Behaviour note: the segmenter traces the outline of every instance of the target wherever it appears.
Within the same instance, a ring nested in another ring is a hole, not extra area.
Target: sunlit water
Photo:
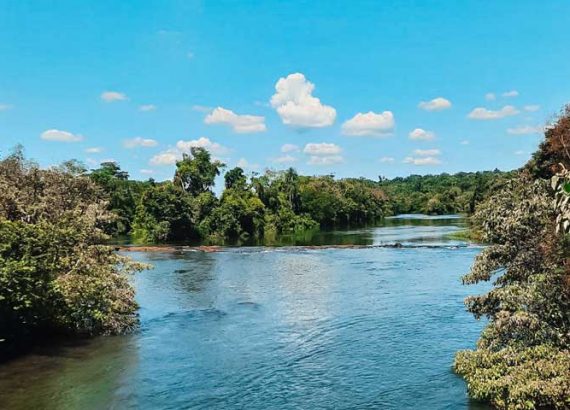
[[[317,235],[313,243],[350,243],[374,245],[402,242],[403,248],[313,249],[294,247],[266,248],[227,248],[220,252],[132,253],[135,258],[153,264],[155,268],[135,276],[141,323],[140,331],[130,336],[99,338],[54,349],[43,348],[0,367],[0,408],[99,409],[111,408],[170,409],[186,408],[222,409],[476,409],[485,408],[468,400],[464,382],[451,371],[455,351],[473,347],[483,325],[464,311],[463,298],[483,288],[461,286],[460,275],[466,272],[481,248],[445,238],[463,224],[461,219],[404,218],[386,221],[385,226]]]

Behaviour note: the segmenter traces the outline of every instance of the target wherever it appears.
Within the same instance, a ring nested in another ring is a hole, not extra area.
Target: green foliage
[[[101,187],[108,202],[107,208],[116,216],[110,224],[105,227],[106,232],[112,235],[124,235],[129,233],[132,229],[137,205],[143,192],[152,184],[152,181],[142,182],[128,179],[128,173],[120,169],[119,165],[114,162],[103,162],[98,169],[92,170],[89,176],[95,183]]]
[[[140,240],[151,242],[180,241],[197,237],[193,220],[194,202],[193,198],[184,191],[176,187],[171,183],[164,183],[166,184],[154,185],[145,191],[141,197],[137,210],[134,225],[134,237]]]
[[[421,175],[413,175],[403,178],[398,177],[391,180],[380,178],[379,187],[384,190],[386,194],[390,199],[391,212],[395,214],[422,213],[434,215],[462,213],[471,214],[475,211],[476,206],[489,196],[495,189],[496,185],[500,185],[504,180],[513,176],[513,172],[503,172],[497,170],[472,173],[462,172],[453,175],[447,174],[419,176]]]
[[[495,407],[502,409],[527,409],[546,408],[567,409],[570,405],[570,352],[547,345],[538,345],[523,350],[510,347],[497,351],[482,349],[475,351],[463,351],[458,353],[455,362],[455,371],[465,376],[470,394],[475,399],[492,402]]]
[[[183,160],[176,162],[176,172],[174,178],[174,184],[194,196],[209,191],[214,185],[215,177],[220,174],[220,170],[225,165],[219,161],[212,161],[210,153],[206,149],[197,147],[191,147],[191,155],[183,154]]]
[[[466,301],[467,308],[476,318],[487,317],[489,322],[477,344],[477,350],[460,352],[456,357],[455,370],[467,379],[469,393],[475,398],[487,400],[500,409],[531,409],[547,407],[565,409],[570,407],[570,248],[567,234],[570,224],[568,208],[570,202],[566,187],[570,180],[565,165],[570,160],[564,139],[570,129],[570,111],[567,110],[554,127],[549,129],[539,151],[516,178],[509,180],[478,208],[472,220],[482,233],[482,239],[491,245],[478,255],[471,270],[462,280],[467,284],[493,280],[494,287],[486,294],[468,297]],[[552,160],[564,160],[555,168]],[[540,176],[553,177],[550,184]]]
[[[118,333],[130,330],[137,322],[134,294],[126,273],[143,267],[115,253],[108,247],[100,245],[107,238],[101,228],[113,220],[114,216],[106,210],[107,206],[98,187],[72,162],[61,167],[43,170],[33,163],[26,162],[20,150],[16,153],[0,161],[0,272],[0,340],[0,349],[18,340],[22,335],[31,334],[39,329],[85,334]]]

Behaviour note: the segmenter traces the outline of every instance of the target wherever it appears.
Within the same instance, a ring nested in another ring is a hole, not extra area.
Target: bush
[[[43,170],[33,163],[26,162],[19,151],[0,162],[0,265],[0,339],[4,340],[2,348],[17,341],[21,337],[39,331],[51,331],[90,335],[122,333],[132,329],[137,322],[134,292],[125,273],[144,268],[115,253],[110,247],[100,245],[107,238],[102,229],[113,219],[97,187],[76,164],[68,164],[63,167]]]

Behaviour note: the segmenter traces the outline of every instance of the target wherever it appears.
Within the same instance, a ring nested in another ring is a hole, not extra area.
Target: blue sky
[[[93,167],[102,160],[114,159],[135,178],[171,178],[174,160],[193,145],[206,146],[231,167],[239,163],[249,172],[293,166],[303,173],[370,177],[513,168],[523,165],[540,140],[540,130],[570,99],[570,30],[570,3],[566,0],[536,1],[268,1],[54,1],[0,0],[0,151],[4,153],[17,143],[23,143],[29,156],[46,166],[74,157]]]

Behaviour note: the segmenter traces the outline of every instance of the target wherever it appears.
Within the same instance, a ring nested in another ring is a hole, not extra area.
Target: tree
[[[482,239],[489,244],[477,257],[471,271],[462,278],[465,284],[494,280],[493,288],[485,294],[466,298],[466,305],[476,318],[487,317],[489,322],[477,344],[477,350],[458,352],[455,362],[455,370],[466,378],[470,394],[477,399],[488,400],[497,407],[507,409],[570,408],[570,250],[568,234],[569,227],[570,180],[564,166],[570,159],[560,136],[568,135],[570,111],[566,110],[554,126],[547,131],[546,138],[533,158],[517,176],[503,184],[488,200],[478,207],[472,220],[482,233]],[[552,176],[554,172],[561,172],[552,179],[552,190],[542,176]],[[553,160],[562,162],[555,166]]]
[[[247,179],[242,168],[236,167],[226,173],[224,177],[225,183],[225,188],[228,189],[245,190],[247,183]]]
[[[199,147],[191,147],[191,155],[183,154],[183,159],[176,162],[176,170],[174,178],[174,184],[194,196],[196,196],[213,188],[216,176],[220,175],[220,169],[226,165],[217,160],[212,161],[210,153],[206,149]]]
[[[112,248],[100,244],[108,238],[100,228],[114,217],[106,208],[100,189],[71,161],[61,167],[42,170],[37,164],[25,160],[22,151],[18,151],[0,161],[0,262],[0,340],[0,351],[15,345],[25,336],[47,331],[57,331],[82,334],[121,333],[132,329],[137,322],[134,293],[126,273],[143,267],[114,252]]]

